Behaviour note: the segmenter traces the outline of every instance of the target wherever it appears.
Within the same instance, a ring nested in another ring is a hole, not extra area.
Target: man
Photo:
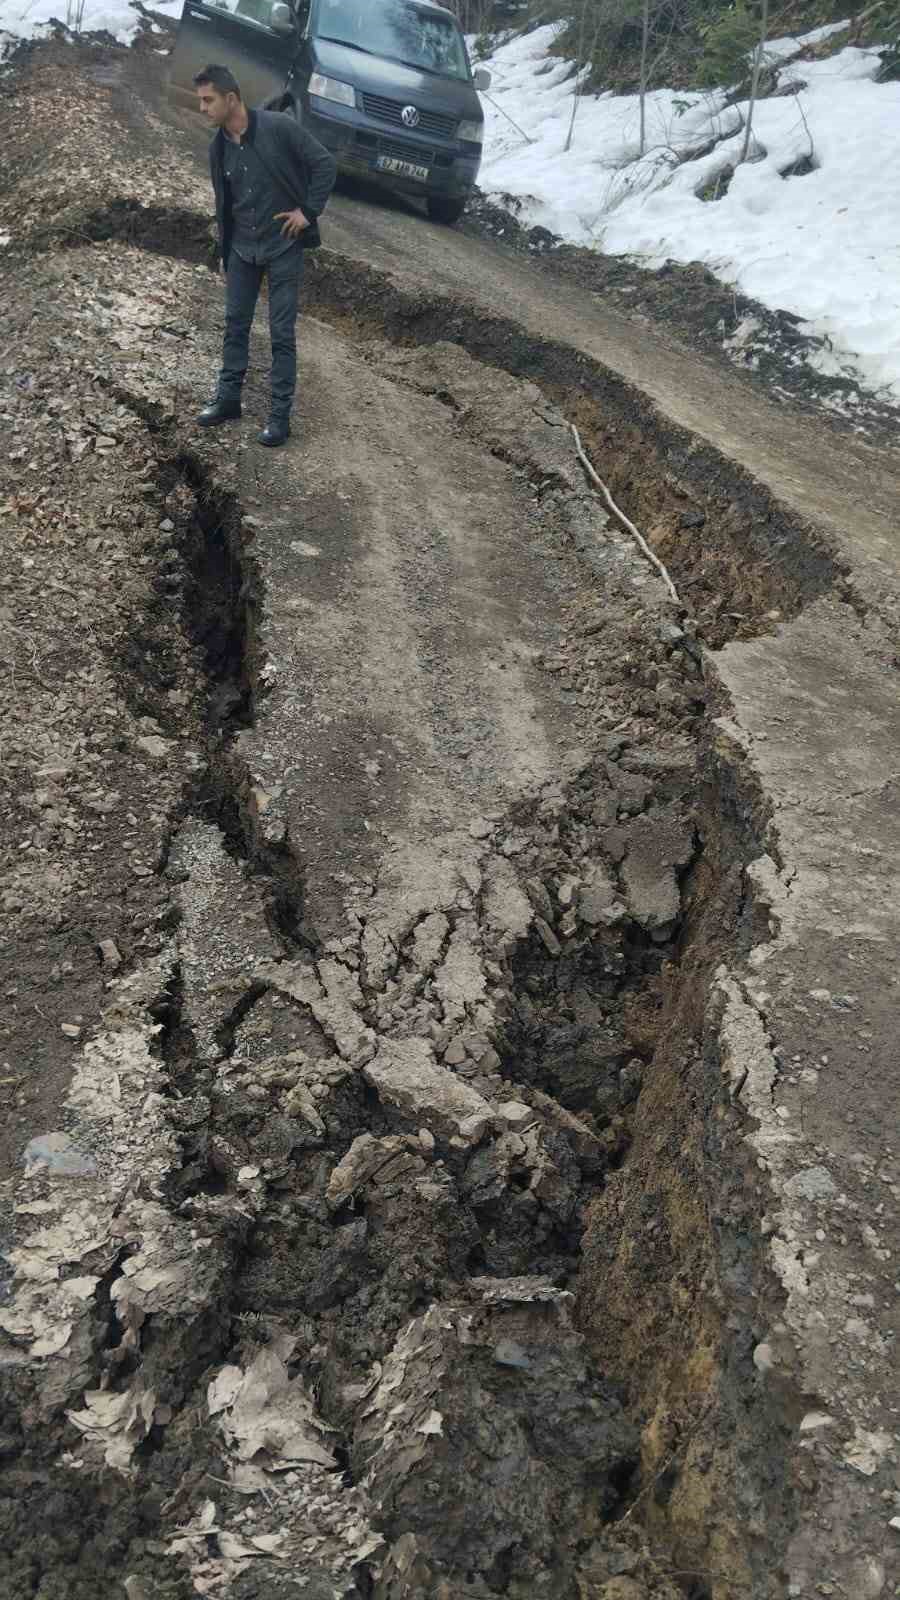
[[[238,84],[228,68],[212,64],[193,77],[201,110],[217,130],[210,146],[210,169],[215,198],[220,255],[227,285],[224,351],[216,398],[196,419],[201,426],[215,426],[241,416],[241,391],[248,363],[250,330],[263,276],[267,273],[272,357],[270,418],[258,441],[268,447],[282,446],[290,435],[290,416],[296,381],[296,318],[304,249],[320,245],[317,221],[335,181],[336,165],[330,153],[289,115],[245,108]]]

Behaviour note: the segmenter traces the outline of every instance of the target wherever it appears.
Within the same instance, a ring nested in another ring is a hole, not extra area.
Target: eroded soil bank
[[[889,659],[843,558],[736,468],[649,415],[640,400],[557,345],[544,348],[459,303],[410,304],[391,283],[327,257],[310,279],[299,439],[274,460],[252,446],[265,391],[253,380],[244,424],[211,440],[189,421],[215,367],[220,302],[189,190],[197,180],[147,128],[116,124],[97,78],[85,79],[83,110],[116,153],[91,173],[81,214],[105,225],[29,245],[26,292],[5,297],[3,422],[11,658],[5,969],[13,1130],[7,1153],[11,1223],[2,1330],[2,1591],[14,1600],[189,1597],[578,1595],[583,1600],[891,1594],[896,1453],[890,1418],[891,1200],[897,1198],[882,1044],[889,910],[873,898],[893,855]],[[573,449],[571,421],[674,575],[680,606],[591,490]],[[23,81],[36,134],[54,128],[54,78]],[[4,204],[33,229],[28,173]],[[56,146],[60,187],[85,150],[67,138]],[[854,1081],[859,1109],[837,1124],[830,1110]],[[849,746],[863,706],[870,756]]]

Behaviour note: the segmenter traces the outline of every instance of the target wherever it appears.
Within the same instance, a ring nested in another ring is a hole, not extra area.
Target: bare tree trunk
[[[640,69],[640,88],[639,92],[640,114],[640,131],[639,154],[643,156],[646,146],[646,103],[647,81],[647,61],[649,37],[650,15],[650,0],[642,0],[642,31]]]
[[[588,0],[582,0],[582,6],[580,19],[576,61],[578,75],[574,92],[571,118],[564,148],[564,152],[568,153],[571,148],[575,119],[581,94],[581,75],[584,65],[584,47],[586,31],[586,19]]]
[[[762,0],[760,34],[754,58],[750,97],[747,114],[744,140],[739,160],[739,164],[747,160],[750,146],[753,116],[756,102],[766,40],[768,24],[769,0]]]

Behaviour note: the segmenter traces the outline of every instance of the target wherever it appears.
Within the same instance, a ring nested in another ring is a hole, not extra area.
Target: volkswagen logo
[[[420,123],[420,115],[416,107],[410,105],[403,108],[401,115],[402,121],[406,127],[415,128]]]

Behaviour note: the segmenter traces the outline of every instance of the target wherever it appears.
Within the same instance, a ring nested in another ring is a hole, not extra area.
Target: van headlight
[[[483,144],[484,128],[483,121],[462,121],[459,126],[458,134],[459,140]]]
[[[309,82],[309,91],[310,95],[351,107],[355,107],[355,90],[352,85],[339,81],[318,73],[312,73]]]

